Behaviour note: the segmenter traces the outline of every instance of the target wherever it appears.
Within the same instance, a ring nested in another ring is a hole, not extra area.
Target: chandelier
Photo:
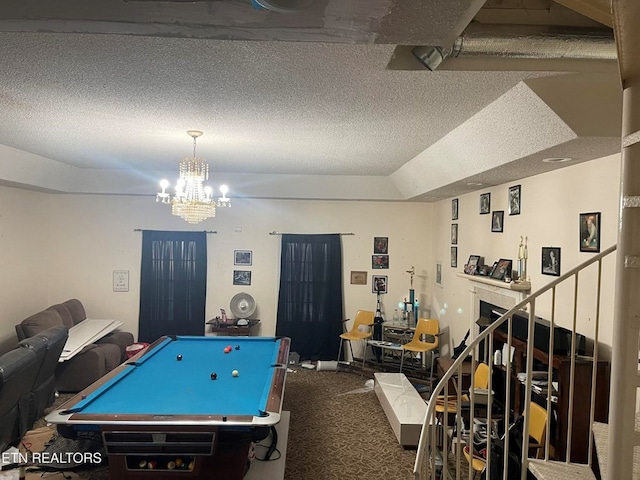
[[[196,156],[196,139],[204,133],[202,131],[190,130],[186,133],[193,138],[193,157],[186,157],[180,162],[179,177],[175,189],[175,193],[173,197],[165,191],[169,186],[169,181],[165,179],[160,181],[161,192],[157,194],[156,201],[165,204],[171,204],[172,214],[180,217],[189,223],[196,224],[201,222],[208,218],[215,217],[217,207],[231,207],[230,199],[226,195],[228,188],[225,184],[220,186],[221,196],[216,201],[213,197],[213,189],[209,186],[204,186],[204,182],[208,179],[209,167],[205,160]]]

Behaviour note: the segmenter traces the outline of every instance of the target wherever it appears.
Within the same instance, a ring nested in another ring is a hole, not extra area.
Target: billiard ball
[[[193,461],[191,461],[188,466],[189,471],[190,470],[194,470],[195,464],[195,462]]]
[[[176,361],[181,361],[183,358],[184,357],[180,354],[178,354],[176,358],[178,360]]]
[[[215,380],[217,379],[217,375],[214,371],[212,374],[211,372],[210,378],[211,376],[211,380]]]
[[[231,347],[225,347],[224,352],[226,354],[230,353],[231,351]]]
[[[239,350],[240,349],[240,345],[235,345],[235,350]]]
[[[180,468],[183,464],[183,460],[180,458],[176,458],[175,463],[176,467]]]
[[[139,463],[139,468],[146,468],[147,466],[147,461],[145,460],[141,460]]]
[[[172,470],[176,468],[176,463],[173,461],[169,461],[167,464],[167,469]]]
[[[238,370],[233,370],[232,372],[232,376],[234,377],[238,377],[239,374]]]
[[[157,465],[157,462],[154,460],[150,460],[147,465],[148,469],[155,469]]]

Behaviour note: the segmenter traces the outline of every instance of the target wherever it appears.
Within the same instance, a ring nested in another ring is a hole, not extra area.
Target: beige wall
[[[488,265],[501,258],[512,259],[515,265],[521,236],[528,237],[528,272],[534,292],[558,277],[541,275],[541,247],[546,246],[561,247],[561,268],[563,273],[585,261],[594,254],[579,252],[579,213],[602,212],[601,233],[601,249],[616,244],[619,196],[620,156],[614,155],[506,184],[490,187],[472,193],[459,196],[459,221],[458,268],[450,268],[450,245],[451,203],[450,199],[434,204],[434,259],[443,261],[443,286],[434,288],[434,313],[448,329],[446,341],[449,345],[459,343],[467,330],[475,325],[471,305],[470,281],[454,275],[462,270],[470,255],[482,255]],[[603,344],[611,346],[615,255],[603,263],[603,275],[604,283],[600,339]],[[592,339],[595,316],[594,290],[590,288],[580,293],[577,323],[579,331]],[[479,194],[491,192],[491,210],[505,210],[504,233],[492,233],[490,227],[491,215],[479,215]],[[572,287],[565,287],[557,291],[559,309],[555,320],[562,325],[571,327],[572,317],[565,302],[573,295]],[[508,216],[508,187],[521,184],[521,215]],[[536,315],[550,319],[549,301],[541,301],[536,307]],[[435,263],[429,270],[435,278]],[[584,278],[591,276],[589,271]]]
[[[440,318],[445,344],[458,343],[474,322],[468,281],[457,276],[470,254],[482,255],[489,264],[500,258],[516,259],[520,235],[528,237],[529,273],[534,290],[557,278],[540,274],[540,251],[542,246],[561,246],[563,272],[590,257],[578,250],[578,213],[602,211],[602,247],[615,244],[618,213],[619,154],[504,185],[495,186],[459,196],[459,221],[458,268],[450,268],[451,199],[432,204],[395,202],[264,200],[235,199],[231,210],[220,209],[216,218],[193,227],[170,214],[168,207],[155,203],[152,197],[53,195],[0,186],[0,248],[3,274],[0,278],[0,343],[15,342],[14,325],[27,316],[50,305],[74,297],[82,299],[90,317],[122,319],[125,329],[137,334],[141,234],[133,229],[194,230],[216,230],[208,236],[209,270],[206,318],[213,318],[221,308],[228,308],[231,296],[244,290],[254,296],[258,305],[256,316],[262,320],[261,335],[273,335],[275,330],[279,264],[280,237],[269,235],[271,231],[302,233],[354,232],[354,236],[343,236],[345,317],[353,317],[357,309],[375,309],[375,296],[371,291],[371,274],[389,275],[389,294],[382,297],[386,318],[390,318],[398,302],[407,297],[410,283],[406,270],[415,267],[414,287],[421,305],[420,316]],[[507,187],[522,184],[522,215],[505,217],[504,233],[490,232],[490,215],[478,215],[479,193],[491,192],[492,210],[507,210]],[[253,250],[252,286],[232,286],[233,249]],[[605,263],[605,285],[601,341],[610,346],[613,293],[613,260]],[[370,267],[374,236],[389,236],[390,269],[373,271]],[[589,336],[594,316],[588,293],[580,301],[579,330]],[[112,270],[130,270],[130,292],[112,292]],[[349,285],[350,270],[368,271],[367,286]],[[436,262],[442,262],[442,285],[435,285]],[[536,313],[548,317],[548,306],[541,302]],[[567,324],[567,319],[559,314],[558,323]]]
[[[136,334],[139,308],[139,282],[141,234],[133,229],[180,230],[214,230],[219,233],[208,235],[209,272],[206,315],[208,320],[218,314],[220,308],[229,308],[229,301],[235,293],[246,291],[255,297],[258,307],[256,317],[262,319],[261,334],[274,335],[278,286],[280,237],[268,234],[272,231],[302,233],[354,232],[354,236],[343,236],[345,316],[352,318],[358,308],[375,310],[376,299],[371,290],[371,274],[389,275],[389,309],[409,293],[409,275],[404,272],[414,265],[416,269],[415,288],[426,309],[432,288],[427,281],[427,271],[431,263],[429,237],[432,227],[432,205],[423,203],[268,200],[250,200],[234,199],[232,209],[220,209],[216,218],[193,227],[171,214],[169,207],[157,204],[152,197],[134,197],[51,195],[0,187],[2,235],[0,239],[0,250],[14,273],[0,278],[3,308],[0,314],[0,338],[15,340],[14,325],[27,316],[52,304],[74,297],[82,299],[89,316],[96,318],[116,318],[125,322],[124,328]],[[232,286],[233,249],[253,250],[252,286]],[[390,269],[372,271],[373,236],[389,236]],[[130,291],[126,293],[112,291],[112,270],[130,270]],[[349,285],[350,270],[365,270],[369,276],[366,286]]]

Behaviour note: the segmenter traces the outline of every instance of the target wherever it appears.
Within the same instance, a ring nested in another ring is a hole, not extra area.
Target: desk
[[[141,460],[158,462],[152,479],[186,478],[198,480],[208,478],[242,479],[250,442],[254,439],[268,436],[269,428],[280,420],[290,342],[289,338],[249,337],[230,340],[224,337],[178,337],[163,337],[45,417],[48,422],[73,426],[90,425],[101,428],[109,461],[110,477],[121,479],[149,479],[149,471],[139,467]],[[178,457],[191,468],[189,472],[168,469],[168,462]],[[222,349],[230,344],[241,347],[225,354]],[[230,374],[235,368],[240,372],[237,378]],[[217,380],[211,380],[211,372],[217,372]]]
[[[378,340],[368,340],[366,345],[369,345],[373,348],[379,348],[399,353],[400,357],[400,372],[402,372],[403,363],[404,357],[404,351],[401,344],[386,341]],[[364,358],[366,358],[366,351],[363,360],[363,368],[364,366]],[[384,364],[384,355],[381,356],[383,362]]]

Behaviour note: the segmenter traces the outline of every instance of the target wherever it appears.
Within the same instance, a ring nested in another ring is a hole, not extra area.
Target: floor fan
[[[233,296],[230,302],[230,309],[236,320],[236,325],[241,326],[248,326],[250,322],[248,319],[256,311],[256,303],[253,297],[247,293],[242,292]]]

